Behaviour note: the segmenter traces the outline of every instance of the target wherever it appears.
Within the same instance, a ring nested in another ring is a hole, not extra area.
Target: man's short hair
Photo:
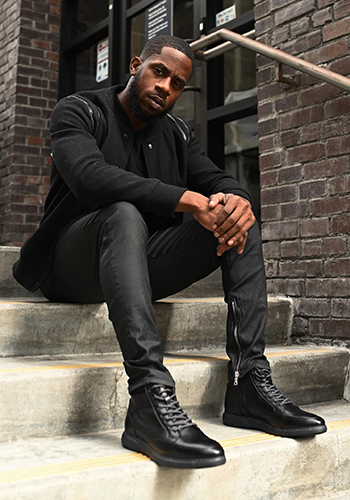
[[[144,61],[151,56],[155,54],[160,54],[164,47],[170,47],[175,49],[183,53],[190,59],[192,64],[192,69],[194,62],[194,54],[192,49],[188,43],[184,40],[180,38],[175,36],[165,35],[160,35],[150,39],[146,44],[143,49],[140,55],[140,60]]]

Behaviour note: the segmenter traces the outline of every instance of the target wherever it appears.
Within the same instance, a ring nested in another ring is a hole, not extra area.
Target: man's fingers
[[[236,243],[237,244],[230,244],[230,242],[224,242],[219,244],[217,248],[217,255],[219,256],[223,255],[225,251],[229,250],[236,246],[238,254],[242,254],[244,250],[247,240],[248,233],[246,233],[246,235],[241,237]]]

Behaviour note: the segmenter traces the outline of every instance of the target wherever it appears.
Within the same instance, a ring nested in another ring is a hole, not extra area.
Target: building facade
[[[188,121],[208,153],[219,166],[232,172],[253,193],[255,214],[261,223],[269,293],[293,297],[295,307],[293,334],[295,339],[347,343],[350,339],[350,195],[349,151],[350,147],[350,94],[283,65],[283,77],[299,77],[294,85],[277,82],[275,62],[245,49],[237,49],[206,63],[198,62],[193,78],[174,111]],[[127,78],[129,58],[138,54],[146,39],[151,9],[167,2],[151,0],[116,0],[95,2],[84,0],[3,0],[0,9],[0,245],[20,245],[35,229],[40,220],[49,183],[50,170],[48,125],[51,112],[58,98],[76,91],[124,82]],[[350,76],[350,0],[230,0],[174,0],[170,22],[174,34],[191,41],[223,27],[241,33],[255,29],[257,40],[341,74]],[[104,43],[108,38],[108,58],[103,57]]]

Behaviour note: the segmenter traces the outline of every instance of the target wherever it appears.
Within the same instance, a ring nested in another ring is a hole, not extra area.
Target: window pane
[[[253,115],[248,117],[233,121],[225,124],[225,170],[234,176],[241,184],[245,188],[250,192],[253,202],[253,209],[257,220],[260,220],[260,196],[259,173],[258,144],[258,132],[257,115]]]
[[[96,44],[91,47],[83,52],[77,55],[76,60],[76,80],[75,91],[79,91],[92,89],[97,86],[96,79],[96,70],[97,50],[97,46]]]
[[[193,40],[193,0],[177,0],[173,2],[174,8],[173,34],[178,37],[189,40],[187,39]]]
[[[230,7],[235,4],[236,6],[236,13],[237,17],[242,14],[249,11],[254,9],[254,0],[235,0],[237,1],[229,0],[224,0],[223,3],[223,9]]]
[[[195,120],[195,109],[196,91],[188,90],[190,91],[184,91],[176,102],[172,110],[172,114],[181,118],[186,121],[191,121]],[[188,85],[193,85],[193,77],[188,83]]]
[[[108,17],[108,10],[109,0],[78,0],[78,33],[82,33],[86,31],[95,25],[102,21]]]
[[[130,51],[131,49],[130,59],[135,56],[139,56],[145,44],[145,11],[139,15],[133,18],[131,22],[131,42]]]
[[[224,56],[224,103],[229,104],[242,99],[256,95],[257,91],[256,84],[256,77],[255,54],[254,52],[244,48],[238,48],[228,52]]]

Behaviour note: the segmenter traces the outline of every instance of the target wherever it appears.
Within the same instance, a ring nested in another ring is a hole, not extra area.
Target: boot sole
[[[228,426],[243,428],[260,430],[273,435],[284,437],[311,437],[323,433],[327,431],[327,426],[325,425],[314,426],[295,428],[280,428],[272,426],[261,420],[251,417],[246,417],[225,413],[223,415],[223,423]]]
[[[145,442],[136,437],[129,434],[124,431],[121,440],[124,447],[130,450],[142,453],[147,456],[156,463],[161,466],[184,469],[189,468],[204,468],[222,465],[227,461],[224,455],[217,457],[198,459],[182,459],[165,456],[160,454],[154,450]]]

